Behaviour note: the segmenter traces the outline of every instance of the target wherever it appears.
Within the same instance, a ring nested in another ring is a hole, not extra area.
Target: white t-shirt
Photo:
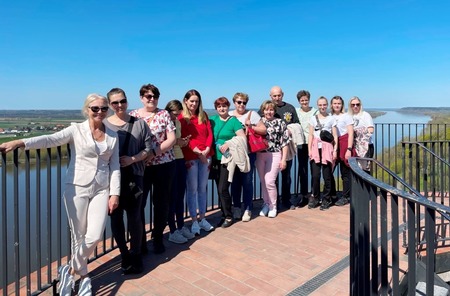
[[[300,124],[303,130],[304,135],[305,139],[305,144],[308,144],[309,132],[310,120],[318,111],[315,107],[311,107],[310,111],[306,112],[304,112],[299,106],[297,109],[296,107],[296,112],[299,119]]]
[[[336,120],[336,124],[338,137],[339,137],[348,133],[348,126],[350,125],[354,125],[354,121],[352,117],[347,113],[341,113],[343,114],[336,115],[336,114],[331,116],[334,116]]]
[[[355,131],[356,130],[359,128],[364,128],[374,127],[374,125],[372,117],[368,112],[364,111],[358,114],[354,114],[353,116],[354,124]],[[371,136],[369,142],[371,144],[373,144],[373,136]]]
[[[324,118],[319,118],[320,126],[318,124],[316,118],[316,116],[312,116],[310,120],[310,125],[314,127],[314,135],[313,133],[314,138],[319,138],[320,140],[320,134],[321,128],[328,131],[332,134],[332,127],[336,127],[336,121],[334,117],[330,115],[329,115]],[[318,149],[322,148],[322,141],[318,141]]]
[[[242,115],[238,117],[234,114],[234,110],[232,110],[228,112],[230,116],[235,116],[241,123],[244,128],[245,126],[245,121],[246,121],[248,117],[248,113],[251,112],[250,119],[250,123],[257,125],[261,118],[259,114],[255,111],[249,110],[245,113]]]

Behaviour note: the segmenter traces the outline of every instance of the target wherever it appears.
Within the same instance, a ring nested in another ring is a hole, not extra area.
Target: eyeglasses
[[[123,99],[119,101],[110,102],[111,105],[116,106],[120,104],[127,104],[127,99]]]
[[[142,96],[149,100],[153,98],[154,100],[158,100],[160,98],[158,96],[152,95],[148,94],[150,95],[146,95]]]
[[[245,107],[247,104],[247,102],[245,101],[234,101],[239,105],[243,104]]]
[[[357,103],[353,104],[352,102],[351,106],[354,107],[359,107],[360,105],[360,103]]]
[[[110,107],[104,106],[106,107],[91,106],[87,108],[91,109],[92,112],[97,113],[100,111],[103,113],[107,112],[109,108]]]

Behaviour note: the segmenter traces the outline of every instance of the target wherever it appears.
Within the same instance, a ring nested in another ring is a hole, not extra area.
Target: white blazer
[[[72,184],[81,186],[85,186],[91,183],[95,178],[99,184],[104,186],[109,184],[110,195],[120,195],[120,174],[119,151],[119,143],[117,133],[106,127],[105,128],[105,140],[107,145],[107,149],[103,154],[110,159],[108,167],[99,167],[98,155],[95,148],[95,143],[91,133],[88,120],[81,123],[76,123],[60,131],[50,135],[46,135],[24,139],[25,149],[39,149],[60,146],[69,143],[71,151],[71,156],[69,165],[66,174],[66,184]]]

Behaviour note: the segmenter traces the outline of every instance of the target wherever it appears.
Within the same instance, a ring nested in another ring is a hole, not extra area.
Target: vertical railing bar
[[[14,189],[13,197],[14,195],[14,206],[13,210],[14,220],[13,218],[14,224],[14,250],[15,284],[15,291],[20,291],[20,252],[19,219],[19,177],[18,179],[19,172],[18,149],[16,149],[13,156],[14,168],[14,186],[13,191]]]
[[[31,227],[31,208],[30,204],[31,202],[30,193],[31,195],[30,188],[31,183],[30,180],[30,151],[26,149],[25,154],[25,213],[26,243],[25,241],[26,247],[25,253],[26,255],[26,262],[25,267],[26,279],[27,295],[30,295],[32,291],[31,290],[31,233],[30,229]]]
[[[399,220],[398,214],[399,216],[398,201],[398,195],[392,195],[391,200],[392,234],[392,295],[399,295],[399,274],[400,270],[399,265]]]
[[[426,207],[425,217],[426,231],[426,240],[427,242],[426,249],[426,295],[434,296],[434,286],[435,264],[435,259],[434,255],[435,247],[435,210],[428,207]]]
[[[378,281],[379,276],[378,275],[378,259],[379,255],[378,246],[378,198],[375,191],[375,195],[370,197],[370,220],[371,228],[370,226],[371,240],[371,267],[372,265],[371,276],[372,280],[371,285],[371,295],[377,295],[378,286],[379,282]]]
[[[47,148],[47,162],[46,160],[47,170],[46,186],[47,188],[47,210],[46,208],[47,216],[47,221],[46,219],[47,227],[47,232],[48,242],[52,242],[52,238],[51,227],[52,223],[51,206],[52,202],[51,200],[52,196],[51,191],[51,178],[52,174],[51,169],[51,148]],[[51,243],[47,243],[47,266],[51,266]],[[51,269],[47,267],[47,282],[51,282]]]
[[[7,198],[7,181],[6,183],[7,177],[7,161],[6,154],[1,153],[1,157],[2,161],[1,166],[2,173],[1,184],[2,184],[1,189],[1,208],[2,216],[1,226],[2,224],[1,235],[2,238],[1,243],[2,247],[0,249],[1,256],[3,265],[2,263],[0,267],[1,272],[0,273],[1,283],[0,287],[2,288],[3,292],[3,296],[7,295],[8,276],[7,261],[8,260],[7,251],[8,244],[7,241]]]
[[[409,295],[415,295],[416,277],[416,239],[415,232],[416,234],[415,223],[415,217],[416,219],[415,210],[415,203],[411,201],[408,201],[407,204],[408,209],[407,213],[408,227],[408,291]],[[415,294],[410,294],[413,293]]]
[[[388,221],[387,212],[387,191],[381,191],[380,206],[380,217],[381,251],[381,256],[380,260],[381,266],[381,292],[384,296],[388,294],[388,238],[387,219]]]
[[[39,269],[41,268],[42,256],[42,250],[41,227],[41,151],[42,150],[38,149],[35,151],[36,165],[36,209],[35,208],[36,214],[36,256],[38,264]],[[37,280],[40,288],[41,288],[42,278],[40,270],[37,274]]]
[[[61,215],[62,207],[62,189],[61,185],[62,179],[61,169],[62,165],[62,147],[58,145],[57,150],[57,169],[56,173],[57,175],[56,194],[55,199],[56,197],[56,232],[59,237],[58,244],[57,242],[56,247],[57,267],[61,266],[62,248],[62,213]],[[50,260],[50,263],[54,260]]]

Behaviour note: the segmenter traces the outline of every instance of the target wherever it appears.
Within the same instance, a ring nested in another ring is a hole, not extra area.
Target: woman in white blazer
[[[87,261],[103,235],[108,213],[114,211],[118,206],[120,190],[120,176],[119,151],[117,133],[107,128],[103,123],[108,111],[108,102],[105,97],[95,94],[89,94],[86,99],[82,110],[87,120],[81,123],[76,123],[56,133],[25,139],[11,141],[0,145],[0,151],[5,153],[20,147],[27,149],[40,149],[58,146],[69,143],[71,151],[71,156],[66,175],[66,182],[64,194],[64,199],[71,232],[71,251],[72,255],[69,264],[59,268],[60,283],[59,288],[60,295],[70,295],[75,283],[74,277],[77,273],[81,278],[78,295],[91,295],[91,281],[88,276]]]

